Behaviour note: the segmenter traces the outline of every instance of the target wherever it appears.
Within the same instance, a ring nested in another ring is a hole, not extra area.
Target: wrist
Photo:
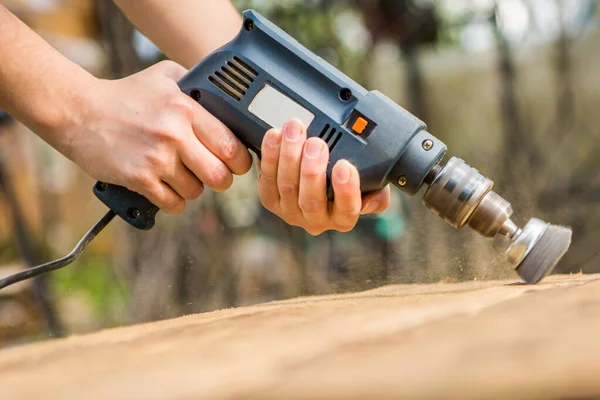
[[[57,150],[67,157],[72,159],[74,145],[77,141],[78,137],[84,130],[85,121],[92,107],[93,101],[93,94],[100,80],[83,69],[76,74],[76,78],[71,77],[69,80],[71,82],[65,90],[61,99],[53,102],[55,107],[40,116],[37,122],[40,126],[39,133],[44,139]]]

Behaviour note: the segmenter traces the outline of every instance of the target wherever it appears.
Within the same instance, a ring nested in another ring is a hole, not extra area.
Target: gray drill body
[[[360,175],[362,193],[366,193],[382,188],[390,183],[410,195],[415,195],[423,185],[429,185],[422,203],[455,228],[469,227],[486,237],[505,236],[512,242],[506,257],[518,268],[528,256],[537,254],[531,251],[540,240],[557,238],[549,224],[528,224],[522,230],[510,218],[512,210],[511,204],[492,190],[493,182],[458,158],[452,158],[443,166],[441,162],[447,150],[445,144],[429,133],[423,122],[377,91],[368,91],[301,45],[295,40],[255,11],[245,11],[243,26],[236,38],[201,61],[185,75],[179,83],[180,88],[231,129],[244,144],[259,155],[263,137],[270,128],[280,128],[285,120],[297,116],[306,124],[308,137],[320,137],[327,143],[330,153],[330,161],[327,172],[328,179],[337,160],[346,159],[355,165]],[[136,228],[151,229],[157,208],[145,198],[118,186],[97,184],[93,191],[114,212]],[[559,260],[535,262],[542,259],[538,256],[528,258],[528,267],[545,272],[526,275],[527,282],[547,273]],[[570,243],[570,235],[562,235],[554,248],[564,248],[556,258],[560,258]],[[328,183],[328,198],[333,200],[333,191]]]

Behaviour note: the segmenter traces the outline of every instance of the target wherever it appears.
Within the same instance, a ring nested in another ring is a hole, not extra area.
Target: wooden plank
[[[343,399],[432,398],[491,399],[580,398],[600,395],[600,381],[597,377],[600,349],[600,275],[555,276],[536,286],[518,285],[511,281],[470,282],[457,284],[405,285],[391,286],[361,293],[302,298],[189,316],[171,320],[128,327],[6,350],[0,353],[0,373],[3,397],[25,399],[133,399],[255,398],[260,399]]]

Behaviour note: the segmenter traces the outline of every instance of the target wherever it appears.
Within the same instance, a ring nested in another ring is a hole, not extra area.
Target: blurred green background
[[[496,182],[496,190],[513,204],[519,224],[534,216],[574,227],[574,243],[558,272],[600,272],[599,221],[600,178],[597,172],[600,128],[600,55],[599,6],[597,0],[288,0],[284,1],[242,0],[233,2],[240,11],[252,7],[267,16],[311,50],[369,89],[379,90],[425,121],[432,133],[447,143],[450,153],[463,158]],[[178,217],[160,216],[153,231],[139,233],[117,221],[93,243],[77,263],[42,280],[0,293],[0,340],[3,345],[139,322],[298,296],[367,289],[387,284],[516,277],[500,256],[504,243],[488,241],[466,230],[457,232],[419,204],[422,193],[413,198],[394,192],[390,209],[381,215],[363,217],[354,231],[347,233],[327,232],[315,238],[284,223],[259,206],[256,184],[256,172],[237,178],[231,190],[222,194],[207,192]],[[58,257],[68,252],[105,210],[90,191],[94,181],[19,124],[4,118],[0,124],[0,274]],[[99,76],[113,78],[129,75],[163,58],[154,45],[132,27],[110,0],[3,0],[9,8],[68,57]]]

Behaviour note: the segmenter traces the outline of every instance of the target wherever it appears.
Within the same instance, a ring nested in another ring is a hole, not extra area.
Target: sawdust
[[[514,281],[469,282],[457,284],[403,285],[390,286],[361,293],[301,298],[209,313],[123,328],[0,351],[0,384],[3,399],[209,399],[277,399],[442,398],[479,399],[577,398],[600,396],[600,381],[597,377],[600,360],[600,275],[554,276],[537,286],[514,285]]]

